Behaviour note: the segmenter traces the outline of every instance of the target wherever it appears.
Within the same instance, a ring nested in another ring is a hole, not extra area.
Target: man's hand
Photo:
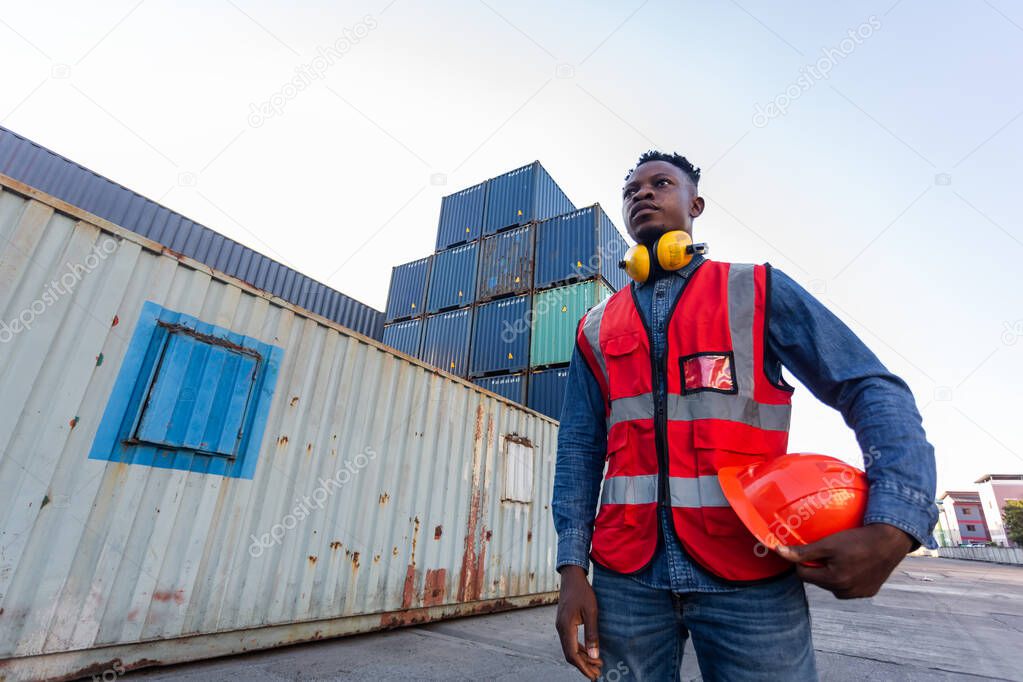
[[[905,532],[891,525],[876,523],[863,527],[840,532],[805,546],[778,547],[777,551],[780,556],[797,564],[797,572],[800,578],[830,591],[839,599],[848,599],[870,597],[877,594],[881,586],[913,546],[913,539]],[[803,565],[808,561],[815,565]]]
[[[566,660],[590,680],[597,680],[603,663],[599,656],[599,647],[597,623],[597,604],[594,592],[586,577],[586,573],[580,566],[565,566],[561,573],[561,584],[556,621],[556,627],[558,631]],[[585,647],[578,641],[578,627],[581,623],[584,627]]]

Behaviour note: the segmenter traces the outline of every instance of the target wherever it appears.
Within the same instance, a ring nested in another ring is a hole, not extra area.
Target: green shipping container
[[[548,366],[569,363],[573,352],[578,322],[591,307],[610,296],[611,290],[602,281],[589,281],[536,292],[534,300],[530,366],[535,367]]]

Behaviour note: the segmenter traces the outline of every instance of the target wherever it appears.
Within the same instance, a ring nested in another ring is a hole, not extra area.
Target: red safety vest
[[[605,396],[607,432],[607,468],[593,534],[591,558],[596,562],[619,573],[633,573],[645,567],[654,555],[658,539],[657,503],[671,507],[676,534],[689,555],[712,573],[729,580],[756,580],[778,575],[791,565],[759,545],[724,499],[716,474],[719,468],[771,459],[786,453],[792,388],[774,383],[765,375],[766,321],[769,267],[705,261],[690,276],[668,322],[666,363],[653,368],[650,336],[639,311],[633,287],[625,288],[589,311],[579,324],[578,343]],[[667,401],[659,410],[654,401],[654,373],[667,382]]]

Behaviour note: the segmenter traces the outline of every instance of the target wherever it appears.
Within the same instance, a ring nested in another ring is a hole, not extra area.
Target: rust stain
[[[477,532],[483,507],[482,492],[482,452],[481,431],[483,412],[482,406],[477,406],[476,439],[474,443],[472,467],[472,491],[469,505],[464,547],[460,570],[460,578],[457,593],[457,600],[461,602],[478,600],[482,590],[483,578],[481,569],[484,552],[482,547],[479,552],[476,546]]]
[[[330,543],[330,548],[333,550],[337,550],[341,548],[342,544],[340,541],[335,540]]]
[[[413,602],[415,595],[415,578],[416,572],[414,564],[410,564],[407,568],[403,591],[402,606],[403,609],[409,609]]]
[[[44,495],[44,497],[42,501],[40,509],[44,508],[50,501],[50,497],[49,499],[48,495]]]
[[[352,561],[354,568],[358,568],[360,564],[360,552],[354,552],[352,555]]]
[[[417,543],[418,534],[420,527],[420,521],[417,515],[414,520],[414,530],[413,534],[412,543],[411,562],[414,567],[415,564],[415,555]]]
[[[434,606],[443,603],[446,595],[446,569],[442,568],[440,569],[428,569],[426,575],[424,591],[424,606]]]
[[[289,440],[287,436],[282,434],[278,440],[278,445],[283,446],[288,444]]]
[[[435,528],[434,535],[435,540],[439,540],[441,538],[443,529],[441,525],[437,525]]]
[[[177,604],[184,604],[184,589],[180,589],[173,592],[167,591],[159,591],[153,593],[153,599],[157,601],[164,602],[172,601]]]
[[[111,327],[116,327],[119,323],[119,316],[115,315],[112,320]]]
[[[397,546],[394,546],[392,552],[392,556],[397,557],[398,555],[398,550]]]
[[[389,493],[385,492],[380,495],[378,499],[380,505],[386,505],[390,498]]]
[[[430,622],[442,617],[453,615],[472,615],[494,613],[520,608],[515,604],[506,599],[498,599],[475,605],[460,604],[450,610],[438,615],[431,614],[428,608],[406,609],[401,611],[381,614],[380,628],[387,629]],[[557,600],[546,597],[537,597],[530,600],[528,606],[544,605],[553,603]]]
[[[529,447],[533,447],[532,443],[527,437],[519,436],[515,434],[509,434],[504,437],[507,441]]]
[[[72,430],[76,427],[80,420],[78,416],[74,416],[69,422],[69,425]]]
[[[379,563],[381,556],[380,554],[377,554],[374,556],[373,563]]]
[[[299,399],[299,396],[293,396],[290,401],[290,406],[294,407],[298,403]]]
[[[485,541],[490,541],[492,538],[492,531],[488,530],[486,530],[484,534],[484,537]]]
[[[307,443],[307,453],[310,454],[312,453],[313,444],[311,443]]]
[[[308,555],[308,560],[311,564],[315,564],[317,560],[317,556],[313,555]]]
[[[530,542],[532,538],[532,532],[531,530],[527,532],[527,542]]]
[[[185,259],[187,257],[182,253],[174,250],[167,247],[162,247],[162,253],[170,256],[180,261]]]
[[[130,621],[135,621],[137,617],[137,609],[132,609],[127,615],[127,620]]]

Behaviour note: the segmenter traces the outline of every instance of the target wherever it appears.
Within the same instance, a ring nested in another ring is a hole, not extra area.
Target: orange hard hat
[[[783,455],[772,460],[743,466],[724,467],[717,472],[721,487],[729,504],[753,535],[767,548],[773,550],[780,546],[810,544],[837,532],[862,526],[867,501],[868,485],[864,472],[836,458],[819,454],[797,453]]]

